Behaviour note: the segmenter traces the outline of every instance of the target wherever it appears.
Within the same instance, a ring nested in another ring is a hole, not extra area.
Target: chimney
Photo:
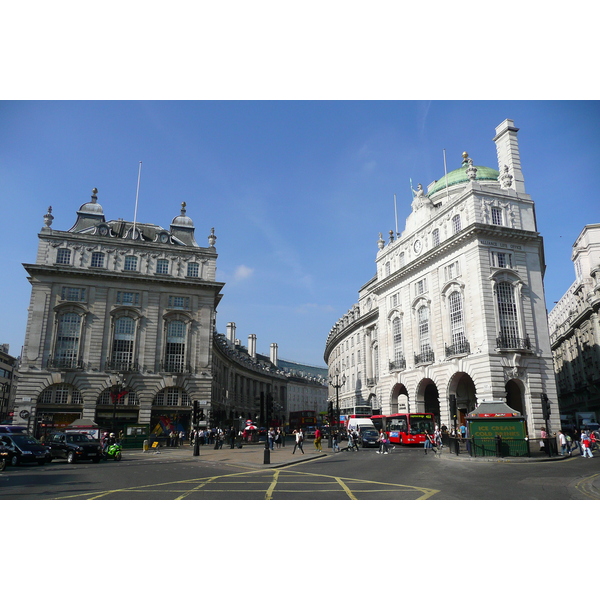
[[[517,133],[520,130],[514,126],[514,120],[507,119],[496,128],[496,136],[492,139],[496,144],[498,163],[498,170],[502,173],[504,169],[504,165],[508,166],[508,171],[513,177],[513,184],[514,188],[518,194],[526,194],[524,180],[521,170],[520,156],[518,144]]]
[[[270,361],[273,365],[277,367],[278,365],[278,346],[275,342],[270,345]]]
[[[250,356],[254,359],[256,359],[256,341],[257,337],[256,334],[250,334],[248,337],[248,352]]]
[[[234,322],[229,322],[227,325],[227,340],[228,340],[230,344],[235,345],[235,341],[236,325]]]

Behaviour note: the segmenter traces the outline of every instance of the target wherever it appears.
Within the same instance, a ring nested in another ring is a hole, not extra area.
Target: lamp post
[[[117,402],[126,395],[128,394],[128,390],[124,386],[124,376],[121,374],[117,374],[117,383],[113,386],[113,390],[110,394],[113,405],[112,430],[116,437],[116,418]]]
[[[336,366],[335,373],[329,376],[329,383],[336,391],[336,422],[337,420],[336,437],[339,445],[339,432],[340,418],[339,395],[339,389],[344,385],[346,380],[346,376],[344,375],[341,376],[341,384],[340,381],[340,375],[339,368]],[[330,433],[328,441],[328,447],[332,447],[333,430],[330,423]]]

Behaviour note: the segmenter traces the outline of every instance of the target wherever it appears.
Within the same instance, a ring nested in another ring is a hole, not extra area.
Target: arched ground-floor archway
[[[390,400],[390,414],[405,412],[409,412],[409,396],[406,387],[400,383],[396,383],[392,389]]]
[[[506,397],[506,404],[516,411],[520,412],[523,417],[527,418],[524,399],[524,387],[522,381],[515,379],[508,380],[505,385]]]
[[[449,398],[454,395],[456,403],[456,421],[459,426],[466,423],[466,416],[475,409],[477,400],[476,387],[472,378],[466,372],[458,372],[453,375],[450,381],[449,388]],[[449,407],[449,413],[451,424],[454,420],[454,416],[452,413],[452,404]]]
[[[436,423],[440,423],[441,410],[440,412],[439,394],[437,386],[433,380],[426,378],[419,383],[417,388],[416,399],[416,405],[410,412],[417,412],[421,411],[434,414]]]

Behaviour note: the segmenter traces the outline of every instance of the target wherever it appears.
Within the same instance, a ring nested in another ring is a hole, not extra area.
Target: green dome
[[[452,171],[447,175],[448,187],[458,184],[470,181],[466,173],[468,165],[466,163],[460,168]],[[496,181],[500,173],[495,169],[483,166],[475,166],[477,170],[475,181]],[[444,175],[440,180],[436,181],[427,193],[429,197],[441,190],[446,188],[446,178]]]

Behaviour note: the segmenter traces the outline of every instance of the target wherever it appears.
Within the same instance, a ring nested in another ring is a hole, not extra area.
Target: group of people
[[[593,458],[593,450],[597,449],[597,445],[600,441],[598,432],[584,430],[580,432],[576,430],[573,436],[560,430],[557,432],[557,443],[560,448],[560,453],[563,457],[567,454],[571,457],[574,450],[579,450],[579,456]],[[544,427],[542,427],[542,438],[541,446],[548,436]]]

